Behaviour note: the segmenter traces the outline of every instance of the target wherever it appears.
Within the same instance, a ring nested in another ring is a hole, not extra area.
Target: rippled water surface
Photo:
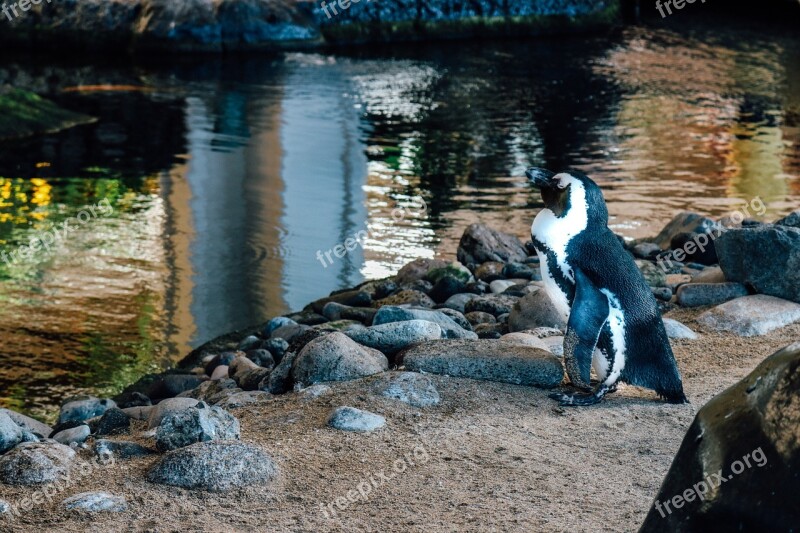
[[[0,263],[0,404],[51,417],[58,398],[80,392],[111,394],[148,371],[168,366],[197,345],[223,333],[261,322],[363,279],[387,276],[415,257],[453,256],[464,227],[478,220],[524,237],[541,201],[521,176],[525,166],[578,167],[604,188],[615,231],[630,238],[653,234],[676,213],[686,209],[721,217],[759,196],[766,204],[768,221],[800,206],[800,37],[767,29],[701,27],[673,29],[631,28],[610,37],[544,39],[526,42],[441,44],[423,49],[403,47],[348,53],[301,53],[151,66],[6,64],[2,67],[15,84],[46,93],[66,107],[98,117],[98,122],[58,134],[0,144],[0,250],[10,254],[33,237],[107,199],[114,212],[90,217],[52,247],[25,261]],[[324,260],[325,252],[359,234],[367,238],[343,259]]]

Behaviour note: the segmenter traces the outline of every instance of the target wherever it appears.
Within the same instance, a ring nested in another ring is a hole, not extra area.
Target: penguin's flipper
[[[574,274],[576,285],[575,298],[572,306],[564,342],[564,357],[566,371],[573,385],[583,389],[590,389],[590,373],[593,354],[602,330],[609,316],[609,304],[608,299],[589,279],[579,268],[574,268]]]

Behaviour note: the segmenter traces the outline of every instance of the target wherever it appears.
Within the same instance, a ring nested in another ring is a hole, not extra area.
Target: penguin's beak
[[[532,167],[526,170],[526,175],[533,185],[535,187],[540,189],[550,187],[553,185],[552,179],[556,174],[546,169],[534,167]]]

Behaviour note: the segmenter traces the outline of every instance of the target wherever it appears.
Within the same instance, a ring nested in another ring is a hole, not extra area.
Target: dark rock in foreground
[[[402,361],[407,370],[475,379],[549,388],[559,385],[562,381],[564,373],[560,360],[551,353],[535,348],[491,340],[442,340],[421,344],[406,351],[402,354]]]
[[[796,343],[769,357],[742,381],[715,397],[701,409],[688,431],[640,531],[649,533],[683,531],[794,531],[800,523],[800,507],[796,501],[800,489],[800,437],[800,343]],[[720,473],[724,481],[717,478]]]
[[[236,441],[211,441],[196,444],[169,452],[149,470],[147,477],[150,482],[192,489],[202,489],[214,492],[223,492],[234,488],[249,487],[262,487],[271,483],[277,474],[277,467],[270,456],[258,447]]]

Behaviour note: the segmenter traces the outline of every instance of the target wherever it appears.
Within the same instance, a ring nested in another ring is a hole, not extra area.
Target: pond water
[[[610,36],[549,38],[528,41],[460,43],[218,59],[163,64],[45,63],[37,61],[0,64],[3,74],[20,86],[48,94],[65,107],[97,117],[97,122],[57,134],[0,144],[0,250],[19,259],[0,262],[0,404],[51,418],[61,397],[78,393],[113,394],[146,372],[169,366],[198,345],[221,334],[262,322],[364,279],[387,276],[416,257],[453,257],[463,228],[478,220],[525,238],[541,202],[521,175],[528,165],[583,169],[603,187],[615,231],[629,238],[655,234],[675,213],[686,209],[720,217],[760,197],[770,221],[800,206],[800,35],[754,26],[724,28],[712,23],[671,28],[631,27]],[[71,231],[27,259],[19,258],[20,247],[66,222]],[[325,259],[325,252],[359,234],[364,242],[342,258]]]

